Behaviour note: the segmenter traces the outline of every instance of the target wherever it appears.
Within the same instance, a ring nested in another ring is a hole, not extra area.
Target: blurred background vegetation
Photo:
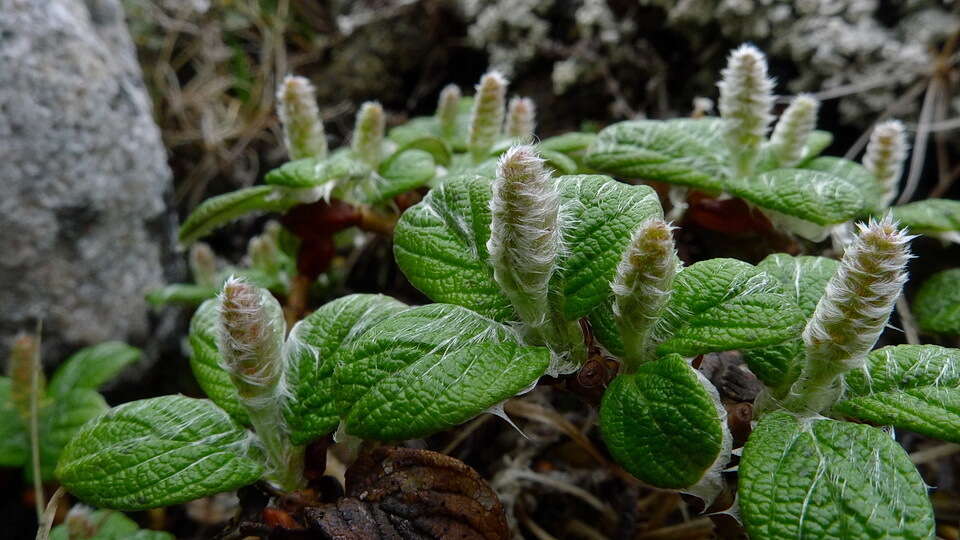
[[[714,80],[728,51],[742,41],[752,41],[770,54],[779,94],[812,91],[825,100],[820,125],[837,133],[832,154],[857,153],[874,121],[891,116],[903,118],[915,132],[925,121],[927,136],[915,135],[919,164],[926,163],[929,181],[920,189],[946,191],[960,172],[954,165],[949,119],[960,115],[960,101],[952,94],[957,82],[957,34],[960,18],[949,0],[882,1],[878,0],[708,0],[672,2],[647,0],[124,0],[127,15],[176,179],[176,201],[181,217],[206,197],[257,182],[261,174],[283,159],[273,104],[276,82],[288,72],[307,76],[315,83],[329,134],[337,140],[349,134],[354,111],[362,100],[381,100],[395,124],[411,114],[430,114],[441,86],[451,81],[468,88],[491,65],[511,78],[511,91],[537,100],[540,137],[571,129],[587,129],[634,116],[660,117],[689,114],[695,96],[715,98]]]

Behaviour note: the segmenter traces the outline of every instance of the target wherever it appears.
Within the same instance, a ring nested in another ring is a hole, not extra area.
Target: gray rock
[[[173,186],[158,128],[152,119],[152,108],[118,0],[4,0],[0,22],[0,316],[0,353],[5,359],[10,339],[20,330],[30,330],[42,318],[45,357],[52,362],[77,347],[115,338],[141,344],[148,335],[149,319],[143,291],[165,282],[164,268],[171,268],[174,219],[166,204]]]

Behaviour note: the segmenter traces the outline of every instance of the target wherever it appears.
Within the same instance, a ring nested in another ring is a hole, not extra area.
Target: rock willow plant
[[[663,120],[635,120],[615,124],[602,130],[586,152],[585,165],[595,171],[627,178],[665,182],[679,188],[694,189],[713,196],[727,194],[735,196],[760,209],[772,223],[786,231],[813,240],[823,240],[834,227],[854,220],[883,215],[898,181],[905,144],[892,123],[877,127],[863,166],[848,159],[819,155],[833,141],[831,133],[815,129],[818,103],[807,94],[795,97],[776,123],[771,139],[766,139],[771,117],[773,83],[767,77],[766,61],[762,53],[748,44],[731,53],[720,83],[719,116]],[[929,199],[895,207],[892,212],[898,221],[917,233],[951,239],[960,238],[960,201]]]
[[[655,192],[646,186],[624,184],[600,175],[554,175],[530,145],[507,149],[490,176],[481,169],[448,177],[401,216],[396,228],[394,251],[401,270],[437,304],[410,306],[384,295],[350,295],[330,302],[295,324],[285,337],[279,305],[265,290],[236,279],[227,280],[219,297],[201,304],[190,325],[191,367],[210,400],[168,396],[120,405],[87,424],[65,447],[56,472],[64,487],[85,501],[106,508],[133,510],[173,504],[264,480],[287,492],[304,487],[303,447],[336,433],[340,440],[397,441],[423,437],[456,426],[533,387],[544,373],[558,377],[575,372],[587,359],[591,336],[622,368],[603,396],[599,416],[601,433],[612,455],[629,472],[654,487],[690,492],[710,501],[724,486],[722,475],[734,452],[718,392],[690,361],[703,353],[739,349],[766,388],[758,404],[760,418],[741,455],[739,497],[744,524],[753,538],[804,537],[873,538],[876,519],[887,538],[919,538],[933,535],[933,518],[926,488],[901,447],[883,430],[843,419],[900,427],[950,441],[960,441],[960,418],[952,404],[960,395],[960,352],[930,345],[887,347],[871,352],[904,283],[908,236],[888,217],[863,226],[841,261],[773,254],[756,266],[732,259],[710,259],[682,268]],[[590,335],[580,330],[584,318],[590,322]],[[370,493],[350,486],[361,500]]]

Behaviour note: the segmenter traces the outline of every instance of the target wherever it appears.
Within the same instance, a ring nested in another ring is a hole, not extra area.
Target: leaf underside
[[[892,208],[893,219],[899,221],[900,225],[908,227],[911,232],[922,234],[934,234],[948,232],[960,231],[960,201],[944,199],[929,199],[910,203]]]

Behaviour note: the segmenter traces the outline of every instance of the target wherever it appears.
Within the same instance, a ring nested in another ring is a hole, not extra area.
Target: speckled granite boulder
[[[77,346],[118,338],[142,343],[149,331],[148,310],[143,298],[144,290],[164,281],[164,268],[171,268],[174,219],[165,202],[173,186],[160,134],[151,116],[151,106],[118,0],[6,0],[0,18],[0,311],[0,354],[5,359],[11,337],[20,329],[32,329],[38,318],[43,318],[46,359],[53,361]]]

